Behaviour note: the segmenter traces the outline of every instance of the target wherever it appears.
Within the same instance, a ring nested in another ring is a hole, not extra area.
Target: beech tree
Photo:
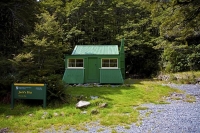
[[[9,1],[5,0],[1,0],[0,3],[0,38],[1,36],[0,43],[0,74],[1,72],[0,79],[0,102],[4,96],[8,97],[4,99],[9,99],[9,97],[10,87],[14,80],[17,73],[12,65],[12,63],[7,59],[11,59],[18,54],[23,47],[23,43],[22,40],[23,36],[33,31],[34,23],[35,21],[36,23],[36,15],[35,15],[38,11],[38,3],[34,0],[19,0],[15,1],[13,0]],[[10,101],[4,100],[4,102],[8,102]]]

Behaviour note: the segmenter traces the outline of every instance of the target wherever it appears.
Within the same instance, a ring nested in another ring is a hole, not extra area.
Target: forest
[[[121,39],[125,38],[125,45],[126,67],[127,77],[148,78],[154,77],[161,73],[171,73],[189,71],[195,71],[200,70],[200,0],[1,0],[0,3],[0,90],[0,101],[5,102],[9,102],[11,87],[11,83],[44,83],[48,84],[48,99],[53,100],[62,98],[64,86],[61,80],[64,72],[64,56],[71,53],[76,44],[83,45],[89,44],[92,45],[104,45],[115,44],[120,45]]]

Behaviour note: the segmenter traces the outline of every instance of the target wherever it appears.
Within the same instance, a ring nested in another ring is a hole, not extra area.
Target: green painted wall
[[[67,55],[65,59],[65,67],[66,69],[63,77],[63,81],[70,84],[87,83],[111,83],[109,84],[115,83],[115,84],[119,83],[119,84],[123,83],[123,78],[125,74],[126,73],[122,73],[125,71],[124,59],[122,58],[125,58],[120,56],[122,55]],[[117,58],[118,60],[118,68],[120,69],[113,68],[115,69],[105,69],[105,70],[101,68],[101,59],[104,58]],[[83,69],[79,68],[78,69],[74,68],[67,68],[68,64],[67,60],[70,58],[71,59],[80,59],[80,58],[84,60],[84,67]],[[115,78],[110,77],[112,76],[110,75],[114,75]],[[109,74],[106,76],[109,78],[106,78],[105,74]],[[110,78],[112,78],[113,79],[111,81]],[[122,67],[122,71],[121,69]]]
[[[100,83],[111,83],[122,84],[123,82],[123,78],[121,72],[121,70],[119,69],[100,69]]]
[[[64,72],[63,80],[65,83],[74,84],[84,83],[84,69],[65,69],[65,74]]]

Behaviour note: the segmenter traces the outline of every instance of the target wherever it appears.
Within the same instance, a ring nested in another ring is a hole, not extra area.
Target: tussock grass
[[[136,108],[138,110],[147,110],[149,108],[147,107],[141,106]]]
[[[148,80],[144,81],[140,80],[135,80],[129,79],[127,83],[131,84],[130,87],[125,86],[111,87],[70,87],[66,88],[66,93],[70,95],[68,104],[63,104],[57,107],[48,107],[45,109],[39,106],[33,106],[25,104],[16,104],[14,110],[10,109],[10,105],[0,105],[0,129],[7,127],[12,131],[16,133],[20,132],[42,132],[46,129],[53,127],[58,130],[61,127],[65,127],[65,129],[69,129],[71,127],[75,128],[79,130],[86,130],[83,124],[97,121],[101,124],[107,126],[111,126],[118,125],[127,126],[127,124],[130,124],[139,120],[139,110],[133,107],[140,105],[144,103],[163,103],[163,97],[169,95],[173,92],[178,91],[175,89],[173,89],[166,86],[162,86],[159,82]],[[78,101],[80,97],[84,100],[90,101],[91,105],[86,108],[80,109],[76,109],[75,105]],[[109,104],[104,108],[100,108],[98,104],[105,103]],[[92,115],[91,111],[95,109],[98,110],[98,114]],[[91,99],[91,96],[97,96],[97,99]],[[85,111],[87,113],[82,113]],[[115,132],[114,130],[111,132]]]
[[[169,78],[165,81],[167,82],[171,82],[179,84],[194,84],[198,82],[196,81],[200,79],[200,71],[188,71],[187,72],[183,72],[171,73],[162,74],[164,75]]]
[[[187,94],[186,97],[185,101],[191,103],[197,102],[196,101],[196,100],[195,96],[194,96]]]

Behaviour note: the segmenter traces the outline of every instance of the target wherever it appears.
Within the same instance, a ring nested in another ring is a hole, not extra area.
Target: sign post
[[[47,107],[46,106],[46,91],[47,89],[46,84],[32,84],[18,83],[14,83],[13,85],[12,83],[11,98],[11,107],[13,110],[14,106],[14,100],[17,99],[38,99],[43,100],[43,108]]]

